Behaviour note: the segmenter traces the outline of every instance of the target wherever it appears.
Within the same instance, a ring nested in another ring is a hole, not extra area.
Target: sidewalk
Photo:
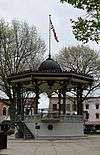
[[[8,149],[2,150],[0,151],[0,155],[4,154],[11,155],[100,155],[100,136],[94,136],[92,135],[87,138],[70,140],[36,140],[30,140],[16,139],[13,137],[9,137],[8,140]]]

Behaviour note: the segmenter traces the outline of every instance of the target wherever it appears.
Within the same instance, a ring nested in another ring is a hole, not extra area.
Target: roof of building
[[[38,71],[45,72],[61,72],[62,71],[59,64],[51,58],[50,57],[48,58],[43,62],[41,64],[39,68],[38,67]]]

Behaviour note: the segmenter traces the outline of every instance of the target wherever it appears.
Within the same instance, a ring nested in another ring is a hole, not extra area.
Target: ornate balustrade
[[[37,122],[35,121],[41,122],[39,121],[46,122],[56,122],[60,121],[60,122],[64,121],[65,122],[83,122],[83,116],[79,115],[59,115],[58,112],[56,113],[57,112],[53,113],[55,112],[52,112],[48,113],[42,113],[34,115],[29,116],[31,115],[29,115],[25,116],[24,119],[25,122]]]

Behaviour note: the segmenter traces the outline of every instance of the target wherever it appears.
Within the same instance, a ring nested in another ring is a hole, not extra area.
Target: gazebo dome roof
[[[50,57],[48,58],[43,62],[41,64],[39,68],[38,67],[38,71],[45,72],[61,72],[62,71],[59,64],[51,58]]]

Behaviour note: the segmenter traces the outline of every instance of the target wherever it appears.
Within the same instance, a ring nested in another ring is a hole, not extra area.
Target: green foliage
[[[61,0],[61,2],[66,2],[73,5],[73,6],[81,9],[85,9],[88,11],[86,12],[94,11],[100,8],[100,0]]]
[[[72,24],[73,28],[73,32],[75,36],[77,39],[86,43],[87,42],[90,40],[96,41],[98,44],[100,41],[100,0],[61,0],[61,2],[66,2],[73,5],[75,7],[81,9],[86,10],[88,15],[87,16],[86,18],[79,17],[77,21],[72,21],[71,19],[73,26]]]

